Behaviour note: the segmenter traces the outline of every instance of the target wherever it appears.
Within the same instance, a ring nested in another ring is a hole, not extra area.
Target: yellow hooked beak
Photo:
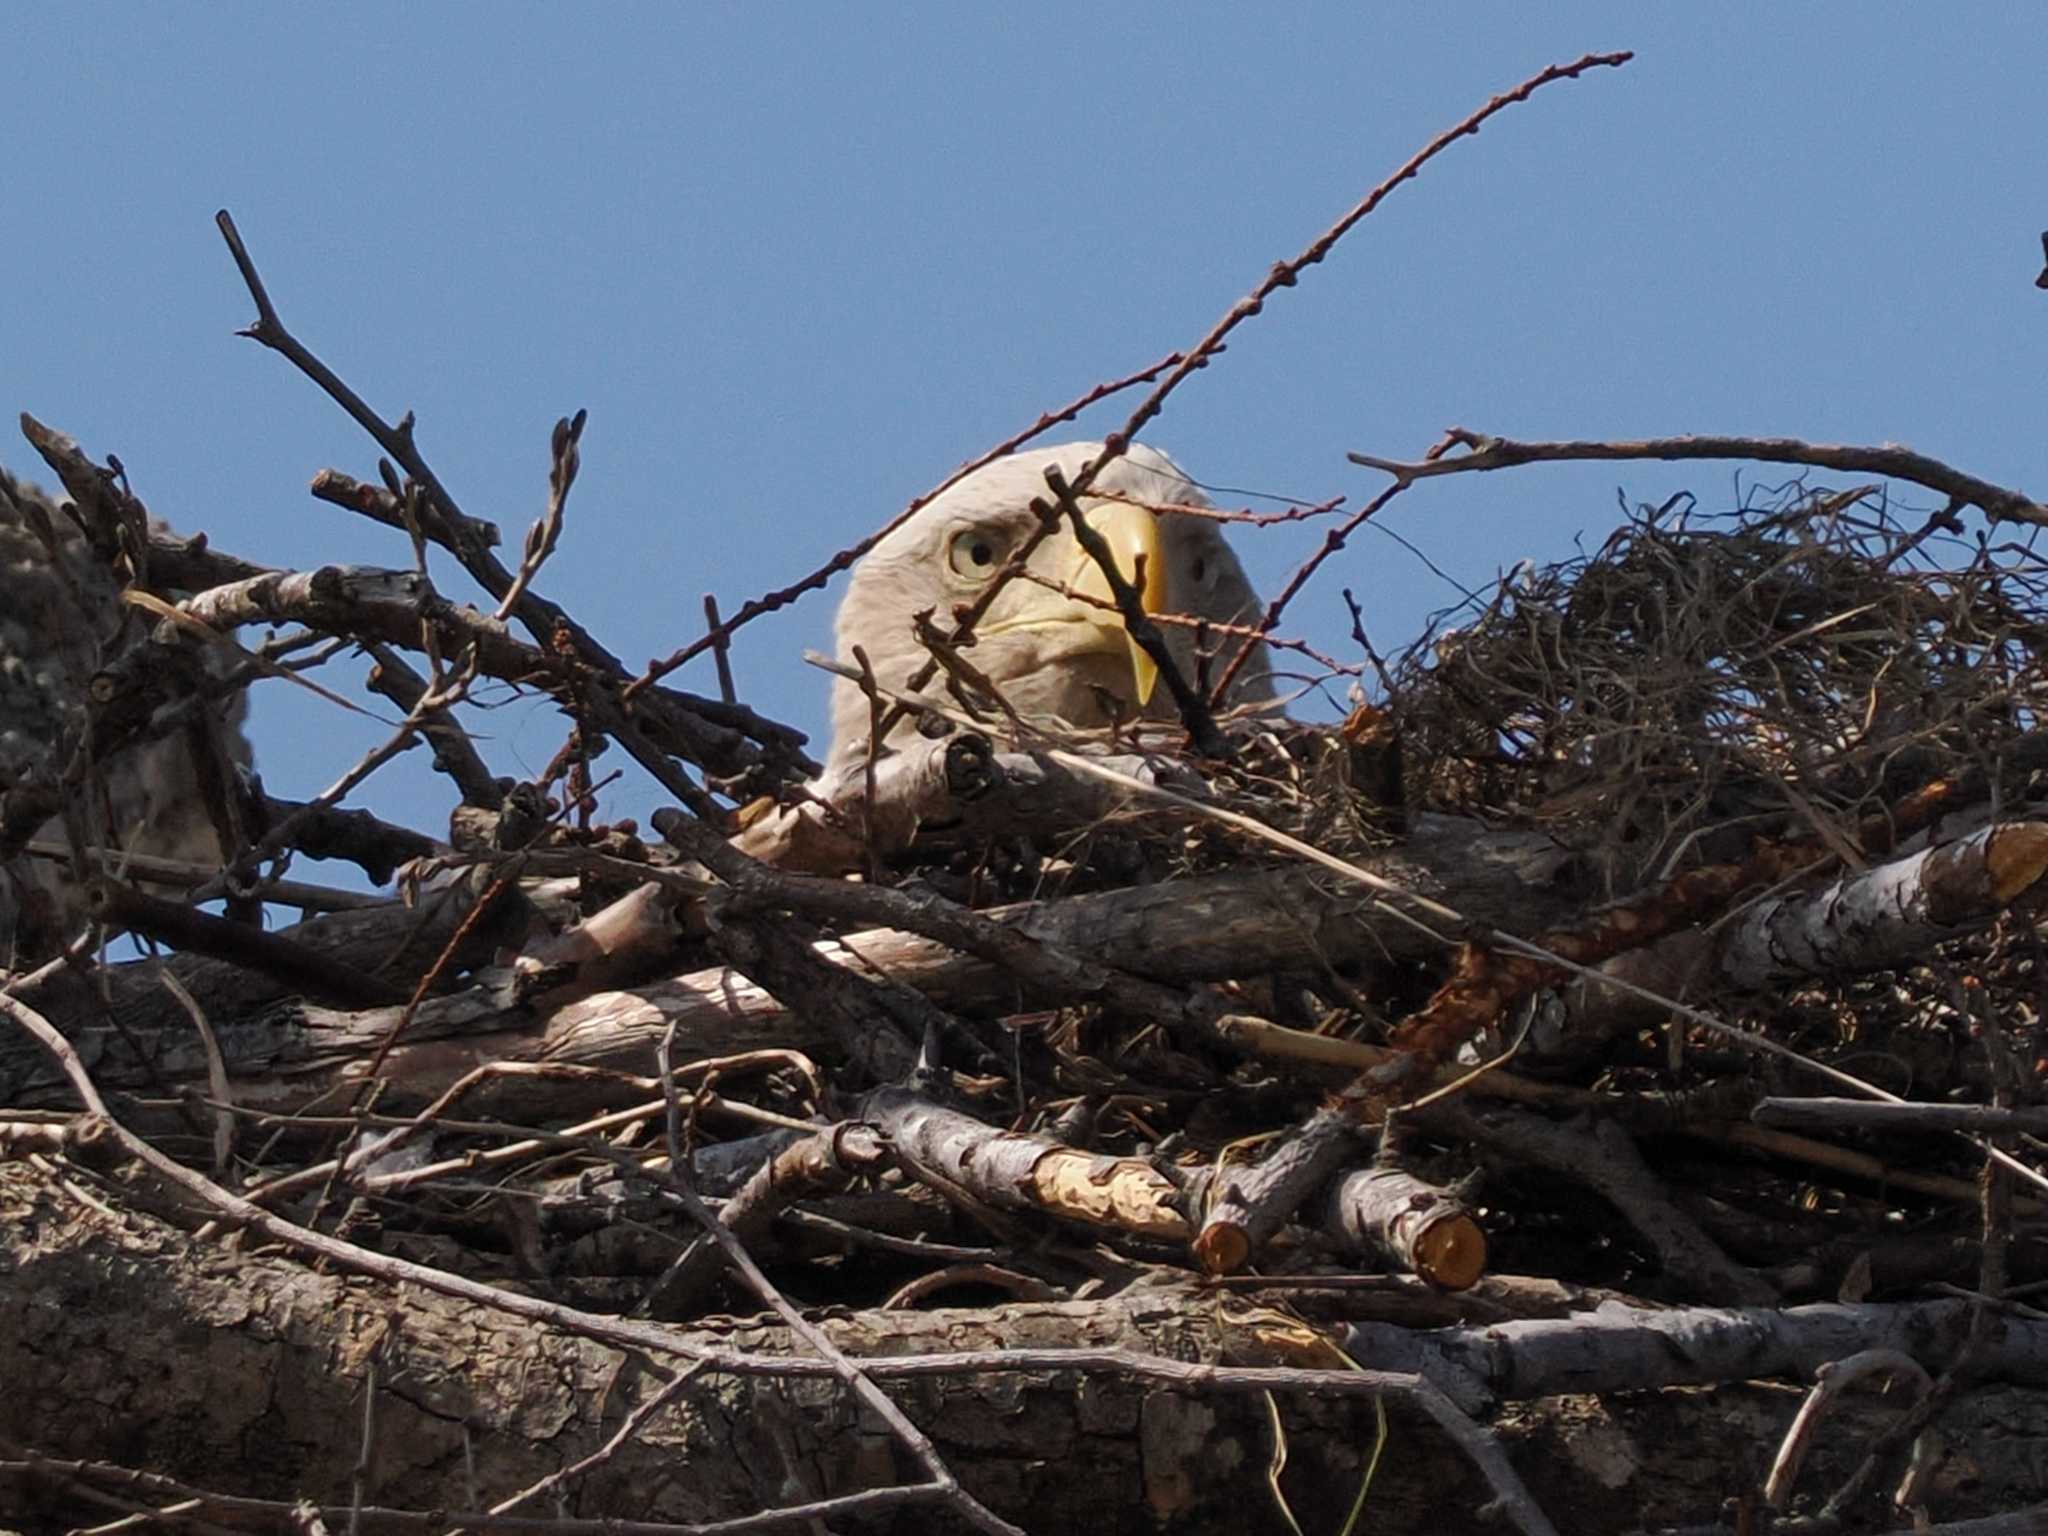
[[[1142,608],[1149,616],[1166,610],[1168,572],[1160,534],[1160,519],[1148,509],[1127,503],[1108,501],[1089,511],[1088,523],[1106,541],[1123,581],[1137,588]],[[1085,598],[1108,604],[1107,610],[1091,607],[1088,617],[1104,628],[1114,627],[1128,649],[1138,707],[1147,705],[1157,685],[1158,670],[1154,661],[1122,624],[1108,579],[1095,559],[1069,534],[1064,583]]]
[[[1024,582],[1009,613],[980,627],[984,636],[1010,631],[1059,631],[1068,638],[1068,650],[1114,654],[1129,658],[1137,706],[1147,705],[1157,685],[1157,666],[1126,629],[1104,572],[1068,528],[1049,542],[1041,569],[1065,590]],[[1137,588],[1141,606],[1148,615],[1164,612],[1167,604],[1168,575],[1159,519],[1146,508],[1118,502],[1100,502],[1087,509],[1088,525],[1106,541],[1121,577]]]

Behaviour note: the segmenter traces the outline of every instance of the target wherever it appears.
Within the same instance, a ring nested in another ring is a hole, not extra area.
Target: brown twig
[[[121,1526],[167,1518],[204,1536],[232,1536],[248,1530],[253,1516],[291,1522],[294,1530],[312,1530],[305,1520],[341,1520],[355,1512],[380,1531],[442,1533],[451,1529],[504,1536],[748,1536],[844,1516],[878,1513],[937,1497],[941,1490],[925,1483],[856,1492],[727,1519],[699,1522],[639,1520],[620,1517],[524,1516],[480,1510],[416,1509],[376,1505],[316,1505],[304,1500],[275,1500],[210,1491],[160,1474],[106,1462],[56,1459],[27,1450],[0,1460],[0,1474],[49,1480],[71,1493],[96,1498],[131,1515]],[[89,1478],[175,1500],[167,1511],[139,1501],[115,1500],[88,1485]],[[206,1507],[238,1521],[231,1527],[200,1520],[193,1510]]]
[[[834,554],[822,565],[793,584],[744,603],[731,619],[711,626],[707,633],[662,660],[654,661],[626,692],[628,698],[709,648],[724,645],[736,630],[755,618],[789,605],[807,592],[820,589],[835,575],[845,570],[948,489],[979,470],[1011,454],[1060,423],[1072,420],[1083,410],[1115,394],[1150,381],[1183,359],[1177,351],[1135,373],[1096,385],[1056,411],[1041,415],[1033,425],[962,465],[932,489],[913,499],[896,517],[869,536]]]
[[[1294,651],[1334,674],[1353,676],[1362,675],[1363,667],[1337,660],[1302,640],[1263,634],[1258,625],[1234,623],[1182,614],[1161,612],[1148,615],[1153,623],[1194,630],[1203,635],[1264,641],[1269,647]],[[1034,571],[1024,571],[1019,578],[1081,604],[1108,612],[1118,611],[1114,602],[1077,589],[1069,582],[1055,580]],[[1207,689],[1213,705],[1214,689]]]
[[[1363,505],[1341,524],[1327,531],[1321,544],[1292,574],[1269,604],[1254,629],[1256,633],[1237,649],[1210,691],[1210,699],[1219,701],[1224,697],[1229,685],[1255,649],[1258,640],[1266,638],[1277,625],[1287,606],[1322,564],[1344,547],[1351,535],[1382,510],[1398,494],[1407,487],[1398,482]]]
[[[738,702],[730,658],[730,634],[723,630],[715,594],[705,592],[702,600],[708,635],[718,636],[713,642],[714,657],[721,698],[728,704]]]
[[[215,956],[275,977],[311,996],[353,1007],[382,1007],[402,1000],[400,989],[360,969],[257,927],[214,916],[184,903],[165,900],[110,881],[103,881],[94,887],[94,911],[100,920],[118,928],[147,935],[182,950]]]
[[[1297,503],[1275,512],[1259,513],[1246,508],[1232,509],[1190,503],[1150,501],[1122,492],[1098,489],[1094,494],[1098,500],[1142,507],[1161,517],[1184,517],[1230,524],[1261,527],[1306,520],[1333,514],[1346,498],[1342,493],[1317,504]]]
[[[494,1515],[508,1514],[520,1506],[544,1494],[571,1484],[602,1466],[633,1440],[660,1411],[675,1401],[691,1383],[707,1369],[706,1362],[699,1361],[684,1367],[630,1412],[611,1438],[589,1455],[540,1479],[526,1488],[492,1505],[490,1513]]]
[[[1729,436],[1690,436],[1634,441],[1519,441],[1452,427],[1443,442],[1421,461],[1403,462],[1354,452],[1348,455],[1352,462],[1393,475],[1397,487],[1442,475],[1509,468],[1535,462],[1730,459],[1794,464],[1857,473],[1873,473],[1904,479],[1979,508],[1993,520],[2048,525],[2048,508],[2022,493],[1967,474],[1929,456],[1893,444],[1880,447],[1821,445],[1796,439]],[[1451,456],[1451,447],[1469,451]]]
[[[1104,575],[1128,634],[1151,658],[1171,694],[1194,747],[1205,758],[1227,757],[1230,745],[1217,726],[1206,701],[1183,676],[1161,632],[1146,611],[1138,590],[1124,577],[1106,540],[1090,525],[1077,500],[1075,491],[1056,466],[1048,466],[1044,475],[1058,512],[1064,515],[1075,538]],[[1042,519],[1047,515],[1045,502],[1033,502],[1033,509]],[[1143,571],[1132,573],[1141,582]]]
[[[1593,68],[1622,66],[1634,56],[1630,51],[1585,55],[1570,64],[1550,66],[1496,97],[1455,125],[1435,137],[1315,239],[1295,259],[1276,262],[1266,277],[1232,307],[1135,409],[1120,431],[1106,441],[1104,453],[1074,476],[1073,490],[1077,496],[1087,491],[1094,479],[1161,412],[1168,397],[1194,372],[1205,367],[1237,325],[1261,312],[1266,301],[1281,289],[1296,286],[1304,269],[1321,262],[1348,232],[1371,213],[1402,183],[1415,177],[1427,162],[1462,137],[1476,134],[1487,120],[1553,82],[1575,78]]]
[[[937,1495],[962,1520],[995,1536],[1025,1536],[1019,1528],[1001,1519],[961,1486],[928,1437],[910,1421],[901,1408],[820,1328],[791,1303],[758,1266],[737,1236],[706,1206],[688,1176],[680,1135],[681,1116],[669,1060],[675,1031],[672,1025],[658,1049],[658,1071],[667,1101],[666,1127],[670,1173],[665,1185],[747,1285],[807,1347],[832,1366],[834,1374],[866,1409],[880,1419],[923,1469]]]

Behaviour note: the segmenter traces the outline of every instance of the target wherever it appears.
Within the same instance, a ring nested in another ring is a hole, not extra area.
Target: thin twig
[[[1569,65],[1553,65],[1492,100],[1450,129],[1438,135],[1321,234],[1293,259],[1278,261],[1251,291],[1235,303],[1186,354],[1137,406],[1119,430],[1105,437],[1102,450],[1072,476],[1068,490],[1077,499],[1089,493],[1100,473],[1126,453],[1141,431],[1163,411],[1166,401],[1184,381],[1224,350],[1227,337],[1237,326],[1261,312],[1267,300],[1283,288],[1296,286],[1304,269],[1321,262],[1344,235],[1375,210],[1396,187],[1417,175],[1425,164],[1459,138],[1477,133],[1484,122],[1509,106],[1526,100],[1543,85],[1576,77],[1595,67],[1619,67],[1634,57],[1630,51],[1585,55]],[[956,626],[952,640],[961,643],[1004,585],[1023,569],[1023,560],[1049,530],[1044,522],[984,588],[966,619]],[[929,665],[908,681],[912,693],[926,686],[934,672]],[[1219,695],[1242,662],[1243,652],[1217,684]],[[1354,515],[1352,524],[1362,523],[1376,507]]]
[[[814,1323],[793,1305],[761,1270],[732,1231],[704,1203],[696,1188],[680,1141],[681,1114],[669,1061],[676,1029],[672,1022],[658,1046],[658,1071],[667,1101],[666,1127],[669,1155],[669,1176],[664,1183],[754,1293],[800,1339],[831,1366],[844,1385],[885,1424],[925,1471],[933,1487],[961,1519],[996,1536],[1025,1536],[1021,1529],[1001,1519],[961,1486],[928,1437],[903,1412],[900,1407]]]
[[[1138,589],[1123,575],[1106,540],[1090,525],[1066,479],[1056,466],[1048,466],[1044,476],[1059,512],[1064,515],[1075,538],[1105,577],[1127,632],[1152,660],[1162,681],[1166,682],[1195,750],[1204,757],[1219,758],[1229,754],[1229,743],[1219,730],[1207,703],[1182,674],[1160,631],[1146,611]],[[1032,509],[1043,517],[1044,502],[1035,502]],[[1132,575],[1142,582],[1145,572],[1137,571]]]
[[[2048,507],[2017,491],[1971,476],[1929,456],[1893,444],[1880,447],[1814,444],[1799,439],[1696,435],[1635,441],[1518,441],[1453,427],[1442,444],[1423,460],[1412,462],[1385,459],[1357,452],[1347,455],[1353,463],[1393,475],[1397,486],[1448,474],[1504,469],[1534,462],[1660,460],[1746,460],[1805,465],[1854,473],[1873,473],[1904,479],[1979,508],[1993,520],[2048,525]],[[1470,451],[1453,455],[1446,450],[1457,446]]]
[[[558,418],[551,440],[550,492],[546,512],[529,530],[519,568],[493,616],[501,624],[517,610],[521,598],[540,569],[558,546],[568,495],[580,466],[579,442],[587,417],[586,411],[579,409],[572,418]]]
[[[1278,624],[1287,606],[1325,561],[1345,547],[1351,535],[1381,511],[1392,499],[1406,488],[1405,483],[1397,482],[1363,505],[1341,524],[1327,531],[1321,544],[1291,575],[1268,605],[1255,627],[1256,633],[1237,649],[1210,691],[1211,700],[1219,701],[1224,697],[1229,685],[1255,649],[1258,640],[1267,636]]]
[[[492,1505],[490,1512],[495,1515],[507,1514],[543,1494],[570,1484],[600,1467],[634,1439],[656,1414],[675,1400],[707,1367],[707,1362],[697,1361],[679,1371],[629,1413],[613,1436],[594,1452],[542,1478],[528,1487]]]
[[[708,635],[716,636],[713,642],[714,657],[721,698],[728,704],[736,702],[737,698],[730,658],[730,635],[723,628],[715,595],[706,591],[702,600]]]
[[[731,619],[713,626],[707,633],[662,660],[654,661],[627,691],[626,698],[710,648],[726,643],[735,631],[758,616],[784,608],[809,591],[822,589],[835,574],[847,569],[936,498],[971,475],[1018,450],[1058,424],[1073,420],[1081,411],[1113,395],[1151,380],[1183,360],[1177,351],[1138,372],[1094,386],[1058,410],[1041,415],[1034,424],[957,468],[934,488],[913,499],[896,517],[867,537],[831,556],[825,563],[795,583],[744,603]]]

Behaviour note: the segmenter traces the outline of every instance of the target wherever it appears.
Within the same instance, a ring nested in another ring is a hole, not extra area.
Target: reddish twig
[[[1138,405],[1120,430],[1106,436],[1102,452],[1081,467],[1069,481],[1069,494],[1077,499],[1088,493],[1101,472],[1125,454],[1139,432],[1161,413],[1168,398],[1184,380],[1224,350],[1228,333],[1263,309],[1266,300],[1281,288],[1296,286],[1303,270],[1320,262],[1344,235],[1379,206],[1395,187],[1416,175],[1422,166],[1458,138],[1476,133],[1485,120],[1551,82],[1575,77],[1593,67],[1618,67],[1634,56],[1624,52],[1586,55],[1569,65],[1551,66],[1492,100],[1452,128],[1438,135],[1328,228],[1295,258],[1276,262],[1265,278],[1229,309]],[[976,622],[1010,580],[1022,571],[1023,563],[1053,527],[1042,519],[1039,526],[994,576],[955,627],[951,642],[962,644]],[[936,663],[929,663],[907,682],[908,692],[923,689],[935,673]],[[1243,662],[1241,655],[1227,668],[1215,691],[1218,697]],[[1377,507],[1364,509],[1351,520],[1361,524]]]
[[[1246,508],[1228,509],[1190,503],[1148,501],[1122,492],[1098,490],[1095,495],[1100,500],[1144,507],[1158,515],[1188,517],[1216,522],[1263,526],[1313,519],[1336,511],[1346,498],[1340,494],[1319,503],[1293,505],[1276,512],[1259,513]]]
[[[1362,506],[1340,525],[1326,532],[1322,544],[1292,574],[1253,628],[1254,632],[1236,651],[1211,690],[1211,701],[1220,701],[1231,682],[1252,653],[1258,641],[1266,638],[1277,625],[1285,608],[1324,562],[1344,547],[1351,535],[1368,521],[1407,486],[1404,482],[1397,482]]]
[[[755,618],[789,605],[807,592],[820,589],[835,575],[845,570],[940,495],[970,475],[1007,456],[1060,423],[1072,420],[1083,410],[1111,396],[1156,378],[1161,372],[1183,361],[1177,351],[1138,372],[1096,385],[1059,410],[1041,415],[1033,425],[962,465],[932,490],[912,500],[895,518],[869,536],[834,554],[822,565],[793,584],[745,602],[729,621],[714,622],[704,635],[664,659],[650,663],[646,671],[629,686],[625,696],[629,701],[637,692],[708,649],[723,646],[737,629]]]
[[[1106,440],[1104,453],[1074,477],[1074,494],[1083,494],[1103,467],[1122,454],[1136,435],[1162,411],[1165,401],[1190,374],[1206,366],[1232,330],[1261,311],[1266,300],[1282,288],[1296,286],[1303,270],[1322,261],[1340,239],[1374,211],[1398,185],[1416,176],[1422,167],[1456,140],[1476,133],[1490,117],[1528,98],[1544,85],[1578,76],[1595,67],[1620,67],[1633,57],[1631,50],[1587,55],[1567,65],[1553,65],[1494,98],[1453,127],[1439,134],[1329,227],[1293,260],[1276,262],[1266,277],[1230,309],[1141,403],[1118,433]]]
[[[1177,613],[1155,613],[1149,616],[1154,623],[1202,631],[1209,635],[1263,640],[1270,647],[1295,651],[1334,673],[1351,676],[1361,675],[1364,668],[1336,660],[1303,640],[1264,635],[1257,625],[1232,623]],[[1117,611],[1114,603],[1093,594],[1080,591],[1067,582],[1057,581],[1033,571],[1020,572],[1021,579],[1059,594],[1080,604],[1110,612]]]

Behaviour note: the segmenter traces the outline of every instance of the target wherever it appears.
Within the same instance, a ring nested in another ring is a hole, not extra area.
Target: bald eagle
[[[1100,442],[1077,442],[1003,458],[969,475],[921,509],[856,565],[836,620],[837,657],[850,665],[860,645],[883,687],[902,688],[930,657],[914,631],[913,614],[934,610],[934,624],[949,632],[954,609],[975,601],[1039,525],[1030,503],[1048,497],[1046,470],[1056,466],[1069,480],[1104,449]],[[1173,718],[1174,704],[1156,684],[1156,667],[1125,630],[1100,567],[1065,524],[1031,553],[1025,577],[1009,580],[974,629],[974,644],[965,655],[1026,721],[1053,727],[1098,727],[1121,718]],[[1135,444],[1106,467],[1079,502],[1090,524],[1108,543],[1127,582],[1142,580],[1141,599],[1150,614],[1243,625],[1258,621],[1259,600],[1216,520],[1152,508],[1209,506],[1188,476],[1163,452]],[[858,767],[870,751],[871,708],[859,685],[843,677],[834,682],[827,780]],[[1262,645],[1232,681],[1229,705],[1268,702],[1273,688]],[[1183,621],[1160,626],[1184,677],[1197,678],[1197,628]],[[892,740],[915,734],[916,722],[905,719],[891,729]],[[1221,643],[1226,658],[1242,640]]]

